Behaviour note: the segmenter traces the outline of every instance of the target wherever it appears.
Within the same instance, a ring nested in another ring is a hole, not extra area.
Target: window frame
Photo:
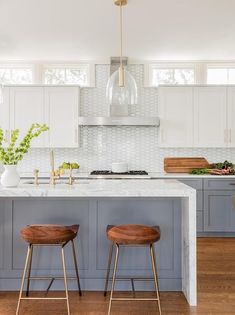
[[[211,69],[223,69],[227,70],[234,69],[235,71],[235,62],[220,63],[216,63],[212,62],[214,63],[207,63],[206,66],[206,85],[235,85],[232,83],[208,83],[208,70]]]
[[[43,70],[45,67],[49,67],[54,68],[52,67],[61,68],[69,68],[73,69],[75,67],[82,67],[86,66],[87,68],[87,84],[85,85],[80,85],[78,86],[85,87],[95,87],[95,65],[94,63],[82,62],[73,62],[69,63],[69,62],[64,63],[60,62],[48,62],[44,63],[36,62],[22,62],[18,61],[14,62],[8,61],[0,61],[0,68],[13,69],[28,69],[32,70],[32,82],[30,83],[24,83],[20,84],[16,83],[3,83],[3,85],[15,85],[13,86],[20,85],[18,86],[25,85],[45,85],[49,86],[49,84],[45,84],[44,81],[43,74]],[[66,86],[67,84],[63,84],[59,86]],[[67,85],[77,85],[79,84],[69,84]]]
[[[95,76],[95,69],[94,64],[86,63],[46,63],[41,65],[41,83],[47,86],[54,86],[58,85],[62,86],[71,85],[77,85],[81,87],[92,87],[94,86]],[[66,69],[78,69],[79,71],[79,67],[80,69],[84,69],[84,67],[87,71],[87,81],[84,85],[72,83],[64,84],[49,84],[45,83],[45,73],[46,69],[62,69],[66,71]]]
[[[175,69],[190,69],[194,70],[194,83],[190,83],[189,85],[195,85],[197,82],[197,76],[198,68],[196,63],[188,62],[159,62],[157,63],[151,63],[146,67],[145,68],[145,83],[147,83],[146,86],[157,87],[159,86],[154,84],[153,83],[153,74],[154,70],[159,69],[159,70],[164,69],[168,70]],[[177,86],[181,84],[173,84]],[[169,83],[169,85],[173,85],[171,84]],[[163,84],[166,85],[168,84]]]
[[[11,70],[18,69],[28,69],[32,71],[32,82],[30,83],[21,83],[23,84],[17,83],[3,83],[0,85],[30,85],[34,84],[35,78],[35,68],[34,64],[28,63],[19,63],[12,62],[14,63],[6,62],[0,62],[0,69],[7,69]]]

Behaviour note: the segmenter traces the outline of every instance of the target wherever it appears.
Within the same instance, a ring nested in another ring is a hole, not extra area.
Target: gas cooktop
[[[127,172],[123,173],[115,173],[109,170],[95,170],[90,173],[89,177],[96,178],[137,178],[150,178],[150,177],[146,171],[142,170],[131,170]]]

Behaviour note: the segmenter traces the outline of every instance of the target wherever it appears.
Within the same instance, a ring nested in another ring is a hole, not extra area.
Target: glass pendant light
[[[115,0],[115,4],[120,7],[120,64],[119,69],[112,74],[109,78],[106,91],[106,95],[107,101],[110,106],[110,115],[115,115],[124,116],[128,115],[128,106],[137,104],[137,96],[138,98],[137,89],[137,85],[135,80],[133,76],[127,71],[123,65],[123,47],[122,32],[123,34],[122,25],[122,7],[127,4],[127,0]]]

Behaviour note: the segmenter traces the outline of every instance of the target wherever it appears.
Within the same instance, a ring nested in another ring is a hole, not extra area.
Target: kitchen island
[[[154,225],[160,225],[162,236],[156,247],[159,274],[160,290],[183,291],[188,303],[193,306],[197,304],[196,289],[196,190],[176,180],[167,179],[145,180],[79,180],[72,186],[61,184],[55,186],[45,185],[36,186],[21,183],[19,187],[10,189],[0,188],[0,290],[18,290],[27,246],[20,239],[19,232],[22,227],[28,224],[42,224],[46,223],[61,224],[80,224],[78,251],[80,266],[83,290],[103,290],[108,252],[108,243],[105,232],[107,224],[128,224],[132,223]],[[137,275],[151,276],[150,260],[144,247],[141,255],[135,248],[126,255],[124,247],[120,262],[119,276],[132,276]],[[35,254],[37,258],[33,264],[38,276],[50,272],[56,275],[60,274],[60,265],[56,250],[46,249],[42,252],[39,248]],[[44,289],[48,284],[42,282],[32,285],[32,288],[37,290]],[[151,284],[142,283],[135,287],[142,290],[151,290]],[[129,283],[120,282],[117,289],[124,290],[130,289]],[[70,274],[73,268],[68,256],[68,267]],[[60,285],[56,284],[55,288],[60,290]]]

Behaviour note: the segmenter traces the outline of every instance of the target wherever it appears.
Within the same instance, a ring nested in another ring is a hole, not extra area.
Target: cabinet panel
[[[228,144],[229,147],[235,147],[235,87],[228,87],[228,117],[228,126],[227,130]]]
[[[10,128],[10,118],[9,97],[10,89],[6,87],[4,88],[3,89],[3,101],[2,105],[0,102],[0,126],[4,131],[5,132],[9,130]]]
[[[204,179],[204,189],[207,190],[235,190],[235,178],[233,179],[226,179],[223,178],[219,179]]]
[[[46,119],[47,123],[50,127],[49,136],[49,145],[52,147],[66,147],[70,148],[74,147],[78,147],[78,117],[79,95],[79,88],[75,87],[49,87],[45,89]]]
[[[83,276],[84,270],[88,268],[89,264],[88,258],[89,252],[89,206],[88,201],[62,200],[15,200],[13,205],[12,224],[12,269],[15,270],[23,269],[27,245],[20,239],[20,230],[27,224],[58,224],[67,225],[80,224],[79,232],[79,236],[75,243],[76,247],[78,247],[79,267]],[[61,267],[60,252],[57,247],[53,248],[52,247],[44,248],[35,248],[33,268],[38,270],[38,273],[45,274],[45,270],[53,270],[60,273]],[[74,265],[71,254],[71,247],[69,245],[65,247],[67,266],[68,269],[73,269]]]
[[[193,147],[193,87],[160,87],[159,90],[159,100],[161,125],[160,128],[160,147]]]
[[[235,210],[233,207],[233,199],[234,193],[232,192],[226,191],[220,190],[222,191],[205,191],[204,196],[204,228],[205,232],[209,231],[218,232],[235,232]]]
[[[178,178],[179,181],[197,190],[197,211],[202,211],[203,209],[203,180],[199,178],[200,179],[193,179],[195,180],[188,179],[184,179]]]
[[[227,128],[227,89],[224,87],[198,87],[194,89],[194,145],[198,147],[227,147],[227,134],[226,136]]]
[[[203,225],[203,211],[197,211],[197,232],[204,232]]]
[[[10,129],[20,129],[20,136],[23,136],[28,130],[33,123],[38,123],[43,124],[45,121],[44,109],[44,105],[43,88],[41,87],[14,87],[10,89]],[[45,144],[45,134],[42,134],[39,138],[32,140],[32,147],[43,147]]]
[[[203,180],[202,178],[192,179],[186,179],[178,178],[176,179],[183,183],[193,188],[198,190],[202,190],[203,188]]]
[[[97,240],[97,269],[103,270],[105,276],[109,245],[109,241],[104,236],[106,232],[107,225],[134,224],[159,225],[161,229],[161,240],[156,244],[158,260],[159,277],[181,277],[180,265],[181,257],[180,223],[181,219],[180,202],[169,199],[148,200],[148,202],[141,200],[107,201],[109,200],[99,201],[97,211],[98,215]],[[131,248],[125,249],[125,247],[120,251],[119,274],[121,276],[134,275],[149,276],[152,274],[150,257],[148,252],[148,248]]]

